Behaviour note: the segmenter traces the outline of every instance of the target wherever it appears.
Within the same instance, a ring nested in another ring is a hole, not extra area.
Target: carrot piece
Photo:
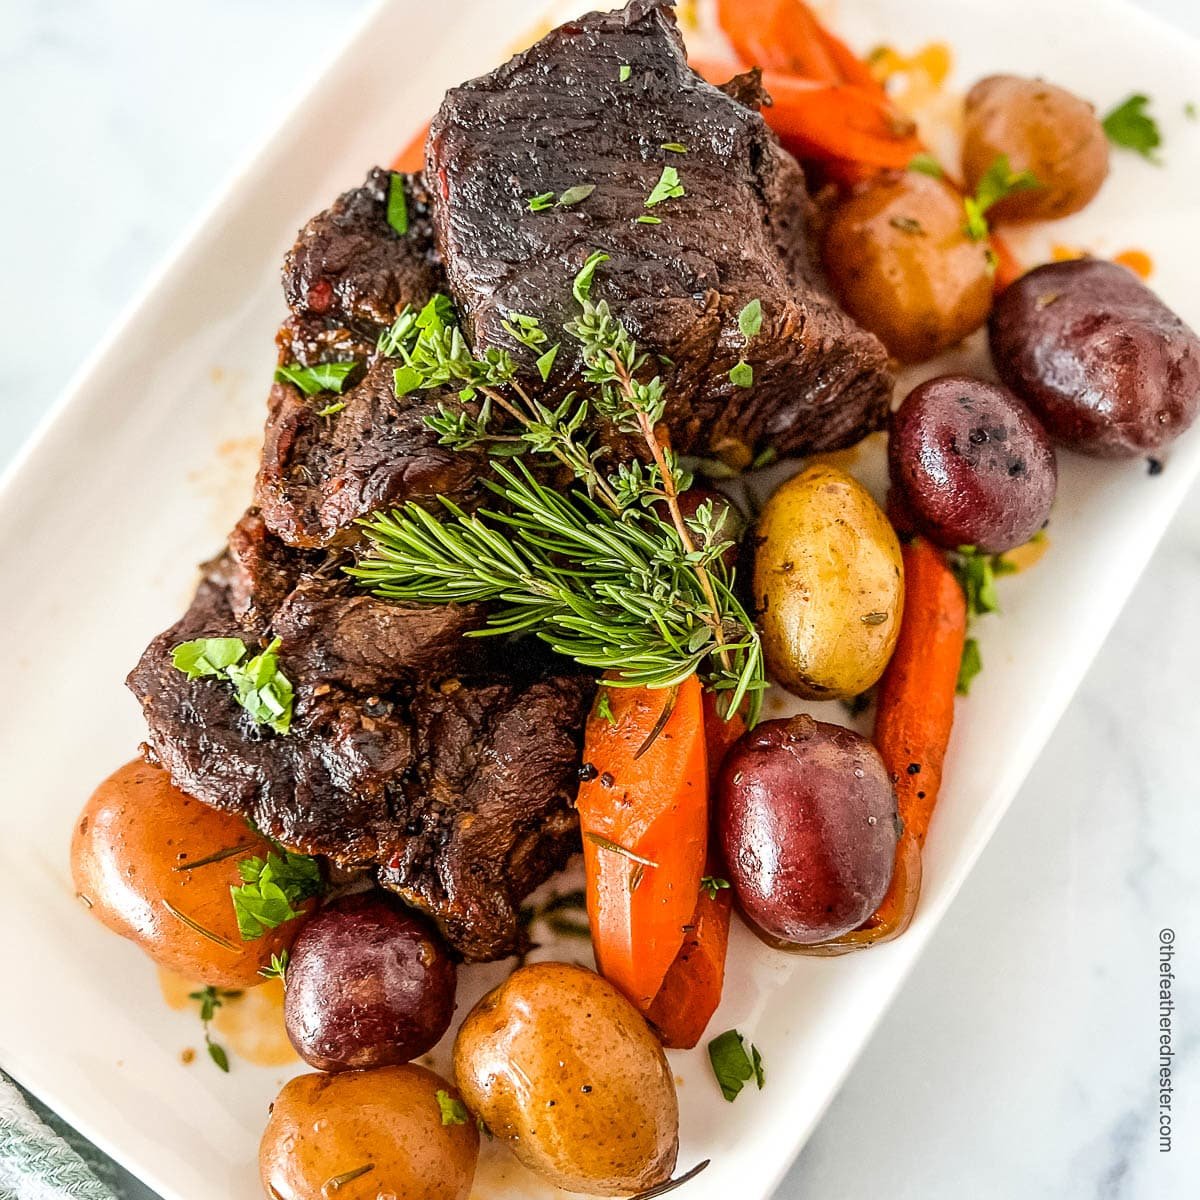
[[[392,162],[391,170],[401,172],[417,172],[423,169],[424,161],[424,150],[429,128],[429,123],[425,123],[418,131],[411,140]]]
[[[821,27],[807,6],[797,0],[718,0],[717,11],[718,23],[744,64],[787,72],[804,78],[832,83],[845,82],[844,77],[821,36]]]
[[[899,813],[907,829],[922,847],[940,787],[944,760],[953,721],[956,686],[965,638],[967,614],[963,591],[941,552],[926,540],[918,537],[902,548],[906,595],[905,609],[895,651],[880,683],[874,734],[875,744],[896,784]]]
[[[732,891],[727,887],[711,893],[701,888],[681,949],[665,975],[663,984],[645,1014],[666,1047],[684,1049],[694,1047],[700,1040],[721,999],[732,911]],[[726,720],[718,713],[715,693],[703,693],[703,714],[710,788],[710,794],[725,756],[747,727],[738,713]],[[714,841],[710,841],[706,873],[719,879],[725,871]]]
[[[903,169],[922,147],[912,121],[896,111],[886,99],[860,88],[849,85],[815,83],[775,72],[764,72],[762,84],[775,102],[762,114],[788,150],[800,158],[851,161],[878,168]]]
[[[643,1012],[647,1011],[682,943],[695,909],[706,857],[708,836],[707,759],[699,680],[693,675],[672,689],[601,688],[614,718],[611,722],[596,705],[586,725],[584,757],[597,774],[580,786],[577,803],[583,833],[588,909],[598,968]]]
[[[899,936],[910,925],[919,897],[921,882],[921,852],[941,782],[942,769],[953,721],[955,692],[967,621],[965,596],[940,550],[920,537],[904,545],[905,607],[896,649],[879,686],[874,742],[895,784],[903,831],[897,846],[895,866],[889,888],[876,912],[856,930],[811,949],[812,954],[826,956],[842,954]]]

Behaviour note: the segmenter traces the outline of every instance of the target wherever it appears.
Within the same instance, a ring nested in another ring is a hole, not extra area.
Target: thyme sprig
[[[733,575],[721,561],[731,542],[724,529],[725,511],[707,502],[686,518],[678,501],[693,479],[670,447],[664,427],[666,384],[646,369],[658,361],[642,351],[606,302],[590,298],[596,270],[609,257],[598,250],[589,257],[571,287],[580,312],[563,330],[580,345],[585,388],[549,403],[527,390],[519,363],[502,347],[473,355],[444,295],[435,297],[419,312],[408,308],[380,340],[380,351],[401,361],[395,372],[396,393],[454,385],[462,402],[426,419],[443,444],[459,450],[483,446],[491,456],[494,478],[483,481],[503,505],[469,514],[444,497],[442,520],[412,503],[363,522],[371,550],[349,573],[381,597],[430,603],[490,601],[500,604],[475,636],[534,632],[557,651],[591,667],[616,673],[616,685],[670,687],[699,670],[710,686],[728,693],[727,712],[748,700],[750,720],[756,719],[765,682],[761,645],[752,621],[733,591]],[[607,463],[607,450],[592,443],[592,415],[645,443],[649,459]],[[525,457],[550,456],[569,469],[579,485],[562,491],[541,484]],[[534,317],[512,312],[504,326],[514,341],[536,352],[550,340]]]

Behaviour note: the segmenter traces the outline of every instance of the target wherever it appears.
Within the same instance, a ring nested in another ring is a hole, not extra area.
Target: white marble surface
[[[1200,669],[1200,490],[1194,490],[1054,738],[931,946],[779,1194],[811,1200],[935,1200],[1182,1199],[1200,1194],[1200,874],[1200,776],[1194,758],[1200,708],[1195,678]],[[185,6],[145,0],[0,0],[0,143],[6,186],[0,190],[0,227],[5,231],[0,293],[5,368],[0,373],[0,465],[9,458],[152,267],[189,226],[226,174],[270,129],[367,6],[367,0],[216,0]],[[1177,930],[1175,1137],[1172,1154],[1157,1152],[1157,932],[1165,925]],[[1143,0],[1145,6],[1200,34],[1200,7],[1191,0]]]

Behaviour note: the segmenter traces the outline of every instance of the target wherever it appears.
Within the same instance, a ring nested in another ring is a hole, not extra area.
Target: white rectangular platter
[[[198,1041],[196,1015],[166,1008],[147,960],[89,919],[73,898],[66,857],[72,821],[97,780],[134,754],[144,727],[122,679],[150,637],[177,617],[195,580],[194,564],[215,551],[248,497],[280,314],[278,266],[296,228],[377,162],[386,162],[435,108],[444,88],[497,64],[545,11],[541,0],[395,0],[376,10],[304,102],[221,198],[75,383],[2,485],[0,548],[8,585],[0,591],[0,623],[8,643],[6,699],[0,707],[0,895],[3,960],[20,980],[0,989],[0,1064],[169,1200],[251,1200],[259,1195],[255,1152],[270,1100],[290,1071],[236,1064],[228,1077],[201,1060],[185,1066],[179,1050]],[[681,1169],[709,1157],[713,1165],[684,1192],[692,1200],[769,1197],[981,852],[1104,637],[1200,464],[1200,429],[1171,449],[1164,474],[1150,478],[1142,461],[1102,464],[1064,454],[1049,551],[1036,568],[1003,582],[1004,612],[979,626],[986,668],[959,713],[940,805],[927,846],[923,905],[902,940],[846,959],[796,959],[767,950],[742,929],[734,936],[726,996],[711,1030],[740,1027],[764,1052],[769,1085],[726,1105],[700,1051],[673,1055],[682,1106]],[[1157,264],[1151,285],[1194,326],[1200,325],[1199,257],[1200,127],[1183,116],[1200,78],[1200,47],[1113,0],[1010,0],[1004,5],[956,0],[845,0],[821,8],[856,48],[946,41],[955,55],[952,90],[997,69],[1044,75],[1108,107],[1134,91],[1151,91],[1164,134],[1164,167],[1117,152],[1112,179],[1086,214],[1014,237],[1020,258],[1039,262],[1055,241],[1109,255],[1136,246]],[[486,1150],[474,1196],[481,1200],[513,1200],[546,1194],[493,1147]],[[466,971],[463,1004],[503,970]],[[955,365],[987,370],[978,339],[953,356]]]

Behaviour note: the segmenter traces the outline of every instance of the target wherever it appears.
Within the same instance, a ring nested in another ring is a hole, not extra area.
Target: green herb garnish
[[[545,211],[554,207],[556,202],[556,198],[554,192],[545,192],[529,199],[527,203],[528,211],[535,213]]]
[[[708,1043],[708,1054],[713,1071],[725,1099],[730,1102],[734,1101],[748,1081],[755,1079],[760,1090],[764,1086],[765,1076],[761,1057],[756,1047],[752,1046],[753,1060],[747,1051],[744,1039],[736,1029],[730,1029]]]
[[[245,709],[256,723],[265,725],[281,735],[289,732],[293,708],[294,691],[290,681],[279,668],[277,652],[281,640],[275,638],[265,650],[242,663],[248,649],[240,638],[203,638],[179,644],[172,651],[172,664],[192,679],[210,676],[227,679],[233,686],[238,704]]]
[[[464,1104],[444,1090],[440,1089],[436,1091],[436,1098],[440,1113],[443,1126],[456,1125],[465,1125],[469,1119],[469,1114]]]
[[[934,178],[940,179],[944,177],[944,170],[935,157],[928,153],[923,152],[915,155],[907,164],[907,170],[928,175]]]
[[[619,70],[619,81],[623,83],[628,81],[631,77],[632,73],[632,68],[630,64],[621,64]]]
[[[211,1021],[217,1009],[223,1006],[226,1001],[236,999],[242,995],[241,991],[226,990],[218,989],[210,985],[199,991],[188,994],[190,999],[196,1001],[200,1004],[200,1017],[203,1023],[205,1044],[209,1057],[219,1069],[226,1073],[230,1070],[228,1056],[224,1048],[212,1040],[209,1027]]]
[[[964,231],[971,240],[980,241],[988,236],[989,228],[986,216],[989,209],[1008,196],[1022,191],[1040,188],[1044,186],[1031,171],[1013,172],[1007,155],[1001,154],[996,157],[980,179],[974,196],[965,196],[963,202],[966,215]]]
[[[950,565],[966,595],[968,616],[973,617],[999,611],[999,606],[995,583],[996,577],[1014,573],[1017,568],[1002,555],[993,555],[979,552],[974,546],[961,546],[948,556]]]
[[[257,940],[268,929],[273,929],[301,915],[295,906],[321,893],[324,887],[319,865],[314,858],[282,850],[269,852],[265,860],[255,855],[239,862],[238,868],[244,884],[230,889],[240,934],[245,941]]]
[[[284,949],[278,954],[272,953],[269,965],[261,968],[258,973],[265,979],[277,978],[286,985],[286,972],[290,956],[288,949]]]
[[[667,142],[660,145],[660,149],[674,153],[685,154],[689,153],[688,147],[678,142]]]
[[[340,394],[343,390],[347,377],[354,371],[358,364],[354,361],[345,361],[320,364],[308,368],[295,363],[277,367],[274,377],[277,382],[290,382],[309,397],[328,391]]]
[[[453,385],[482,400],[478,411],[444,405],[426,422],[450,448],[486,447],[492,457],[492,476],[484,483],[503,505],[470,513],[442,498],[442,518],[414,504],[374,515],[362,523],[369,550],[347,573],[382,598],[429,603],[496,600],[485,627],[470,636],[534,633],[561,653],[591,667],[620,673],[613,686],[671,687],[699,670],[712,688],[730,691],[728,712],[749,698],[751,723],[759,710],[765,681],[759,635],[732,587],[733,577],[720,556],[732,543],[722,528],[724,515],[703,504],[691,518],[661,516],[657,503],[690,487],[691,476],[655,432],[666,411],[666,385],[660,377],[646,378],[651,361],[605,303],[590,300],[596,270],[609,256],[598,250],[590,255],[570,286],[581,314],[563,328],[580,346],[585,387],[552,407],[526,392],[514,357],[496,346],[475,358],[456,323],[428,304],[418,317],[408,309],[396,323],[397,391]],[[593,413],[645,443],[651,459],[608,464],[590,441],[589,419]],[[580,486],[566,489],[544,485],[525,458],[553,458],[572,472]],[[535,338],[533,325],[513,319],[509,332]]]
[[[339,401],[332,403],[317,411],[316,415],[320,417],[326,417],[334,415],[346,408],[346,401]]]
[[[709,899],[716,899],[717,895],[720,890],[729,889],[731,885],[729,881],[723,878],[705,875],[701,878],[701,890],[706,893]]]
[[[680,181],[677,169],[672,166],[665,166],[659,180],[643,204],[647,208],[653,207],[669,199],[684,196],[685,190]]]
[[[975,638],[966,638],[964,645],[956,685],[956,692],[960,695],[968,695],[972,681],[982,670],[982,658],[978,643]]]
[[[556,207],[569,207],[581,202],[592,194],[596,189],[596,185],[589,183],[572,186],[563,191],[556,202]]]
[[[742,388],[749,388],[753,385],[754,379],[753,369],[745,360],[741,360],[729,371],[729,380],[736,386]]]
[[[1103,119],[1102,123],[1104,131],[1110,142],[1119,147],[1132,150],[1152,162],[1159,163],[1154,151],[1161,145],[1162,138],[1157,122],[1145,111],[1150,98],[1143,94],[1133,94],[1110,111]]]
[[[614,725],[618,723],[611,706],[611,701],[607,691],[603,686],[599,690],[596,701],[596,711],[598,715],[609,723]]]
[[[535,364],[542,380],[547,381],[553,367],[560,345],[556,343],[544,353],[538,357]]]
[[[403,175],[397,172],[393,172],[390,180],[387,201],[387,220],[390,227],[401,236],[407,235],[409,228],[409,219],[405,183]]]
[[[635,218],[636,222],[649,225],[657,225],[662,224],[662,219],[648,214],[643,214]]]
[[[748,341],[758,335],[761,329],[763,316],[761,301],[755,298],[745,305],[738,315],[738,321],[739,329],[744,338]]]

